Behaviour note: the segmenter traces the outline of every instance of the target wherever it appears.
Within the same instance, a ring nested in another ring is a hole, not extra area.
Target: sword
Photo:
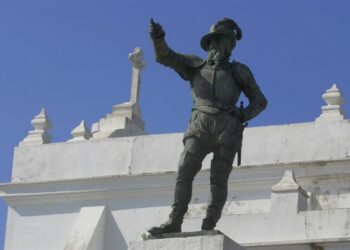
[[[242,153],[242,144],[241,142],[241,147],[239,149],[237,153],[237,166],[240,166],[241,165]],[[243,117],[244,106],[244,102],[242,101],[241,100],[239,110],[241,114],[241,117]],[[243,140],[243,134],[244,128],[248,126],[248,123],[246,122],[242,123],[242,142]]]

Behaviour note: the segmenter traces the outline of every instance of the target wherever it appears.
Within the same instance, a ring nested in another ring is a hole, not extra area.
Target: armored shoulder
[[[237,80],[241,88],[245,95],[249,100],[249,104],[244,110],[242,116],[242,121],[247,121],[253,118],[263,111],[267,106],[267,100],[263,93],[261,92],[260,88],[256,82],[254,77],[252,73],[249,68],[245,65],[241,63],[237,62],[232,62],[232,72],[234,76]]]
[[[236,78],[238,78],[239,83],[243,85],[247,84],[254,78],[253,74],[249,68],[249,67],[244,64],[243,64],[239,62],[236,61],[232,62],[232,67],[233,73]]]

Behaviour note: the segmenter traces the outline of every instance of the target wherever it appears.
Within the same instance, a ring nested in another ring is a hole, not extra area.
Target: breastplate
[[[238,84],[234,78],[232,73],[231,64],[225,67],[220,67],[218,66],[214,67],[206,64],[198,69],[197,70],[192,81],[192,93],[194,105],[193,109],[197,109],[207,113],[217,113],[222,111],[233,107],[236,103],[239,97],[241,91]]]

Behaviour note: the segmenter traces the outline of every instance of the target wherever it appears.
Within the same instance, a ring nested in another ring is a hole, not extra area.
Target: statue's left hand
[[[237,108],[235,108],[231,111],[231,115],[235,117],[242,122],[242,117],[243,119],[242,115],[243,116],[242,112]]]

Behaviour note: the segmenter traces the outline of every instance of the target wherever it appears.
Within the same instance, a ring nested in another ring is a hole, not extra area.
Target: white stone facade
[[[127,249],[129,242],[139,239],[148,227],[161,223],[166,219],[170,209],[175,181],[177,161],[182,147],[182,134],[168,134],[118,138],[17,147],[15,150],[12,183],[2,184],[0,188],[2,197],[9,204],[8,221],[5,249],[81,249],[68,246],[74,234],[74,228],[89,227],[89,235],[100,234],[99,239],[103,238],[103,249]],[[251,128],[246,129],[244,137],[243,166],[234,169],[229,181],[229,198],[224,209],[224,214],[217,228],[244,247],[263,246],[287,244],[319,244],[330,246],[325,249],[350,249],[348,244],[343,248],[331,248],[338,244],[350,241],[350,192],[349,188],[350,176],[350,123],[346,120],[340,122],[320,123],[308,123]],[[198,231],[205,211],[209,186],[209,157],[204,161],[203,168],[195,180],[193,199],[183,227],[184,231]],[[96,226],[102,215],[104,221],[103,230]],[[86,236],[86,244],[93,244],[89,241],[95,238]],[[286,179],[280,182],[287,169]],[[103,216],[100,208],[103,207]]]
[[[297,250],[301,249],[326,250],[350,250],[350,121],[344,118],[338,89],[334,86],[327,93],[332,92],[333,99],[327,102],[332,108],[323,108],[321,116],[315,122],[248,128],[244,131],[242,166],[234,168],[229,180],[229,195],[217,228],[226,235],[199,236],[189,239],[171,239],[151,241],[141,241],[147,228],[164,222],[167,218],[172,203],[178,159],[183,148],[181,134],[129,136],[143,133],[143,127],[138,127],[138,116],[142,121],[138,101],[139,70],[134,74],[131,102],[117,106],[118,116],[106,118],[113,122],[109,129],[101,130],[105,121],[100,121],[97,130],[90,132],[83,122],[72,131],[73,138],[67,142],[49,144],[47,131],[51,124],[43,110],[32,122],[35,130],[15,148],[11,183],[0,184],[0,196],[9,204],[5,250],[53,250],[102,249],[109,250],[170,249],[197,249]],[[193,197],[183,225],[183,232],[198,231],[205,213],[209,188],[209,167],[211,155],[204,160],[202,169],[194,181]],[[131,127],[123,126],[119,135],[113,121],[117,117],[133,120]],[[203,244],[213,244],[213,248],[202,248]],[[134,69],[140,68],[140,62],[135,62]],[[136,133],[132,126],[141,130]]]

